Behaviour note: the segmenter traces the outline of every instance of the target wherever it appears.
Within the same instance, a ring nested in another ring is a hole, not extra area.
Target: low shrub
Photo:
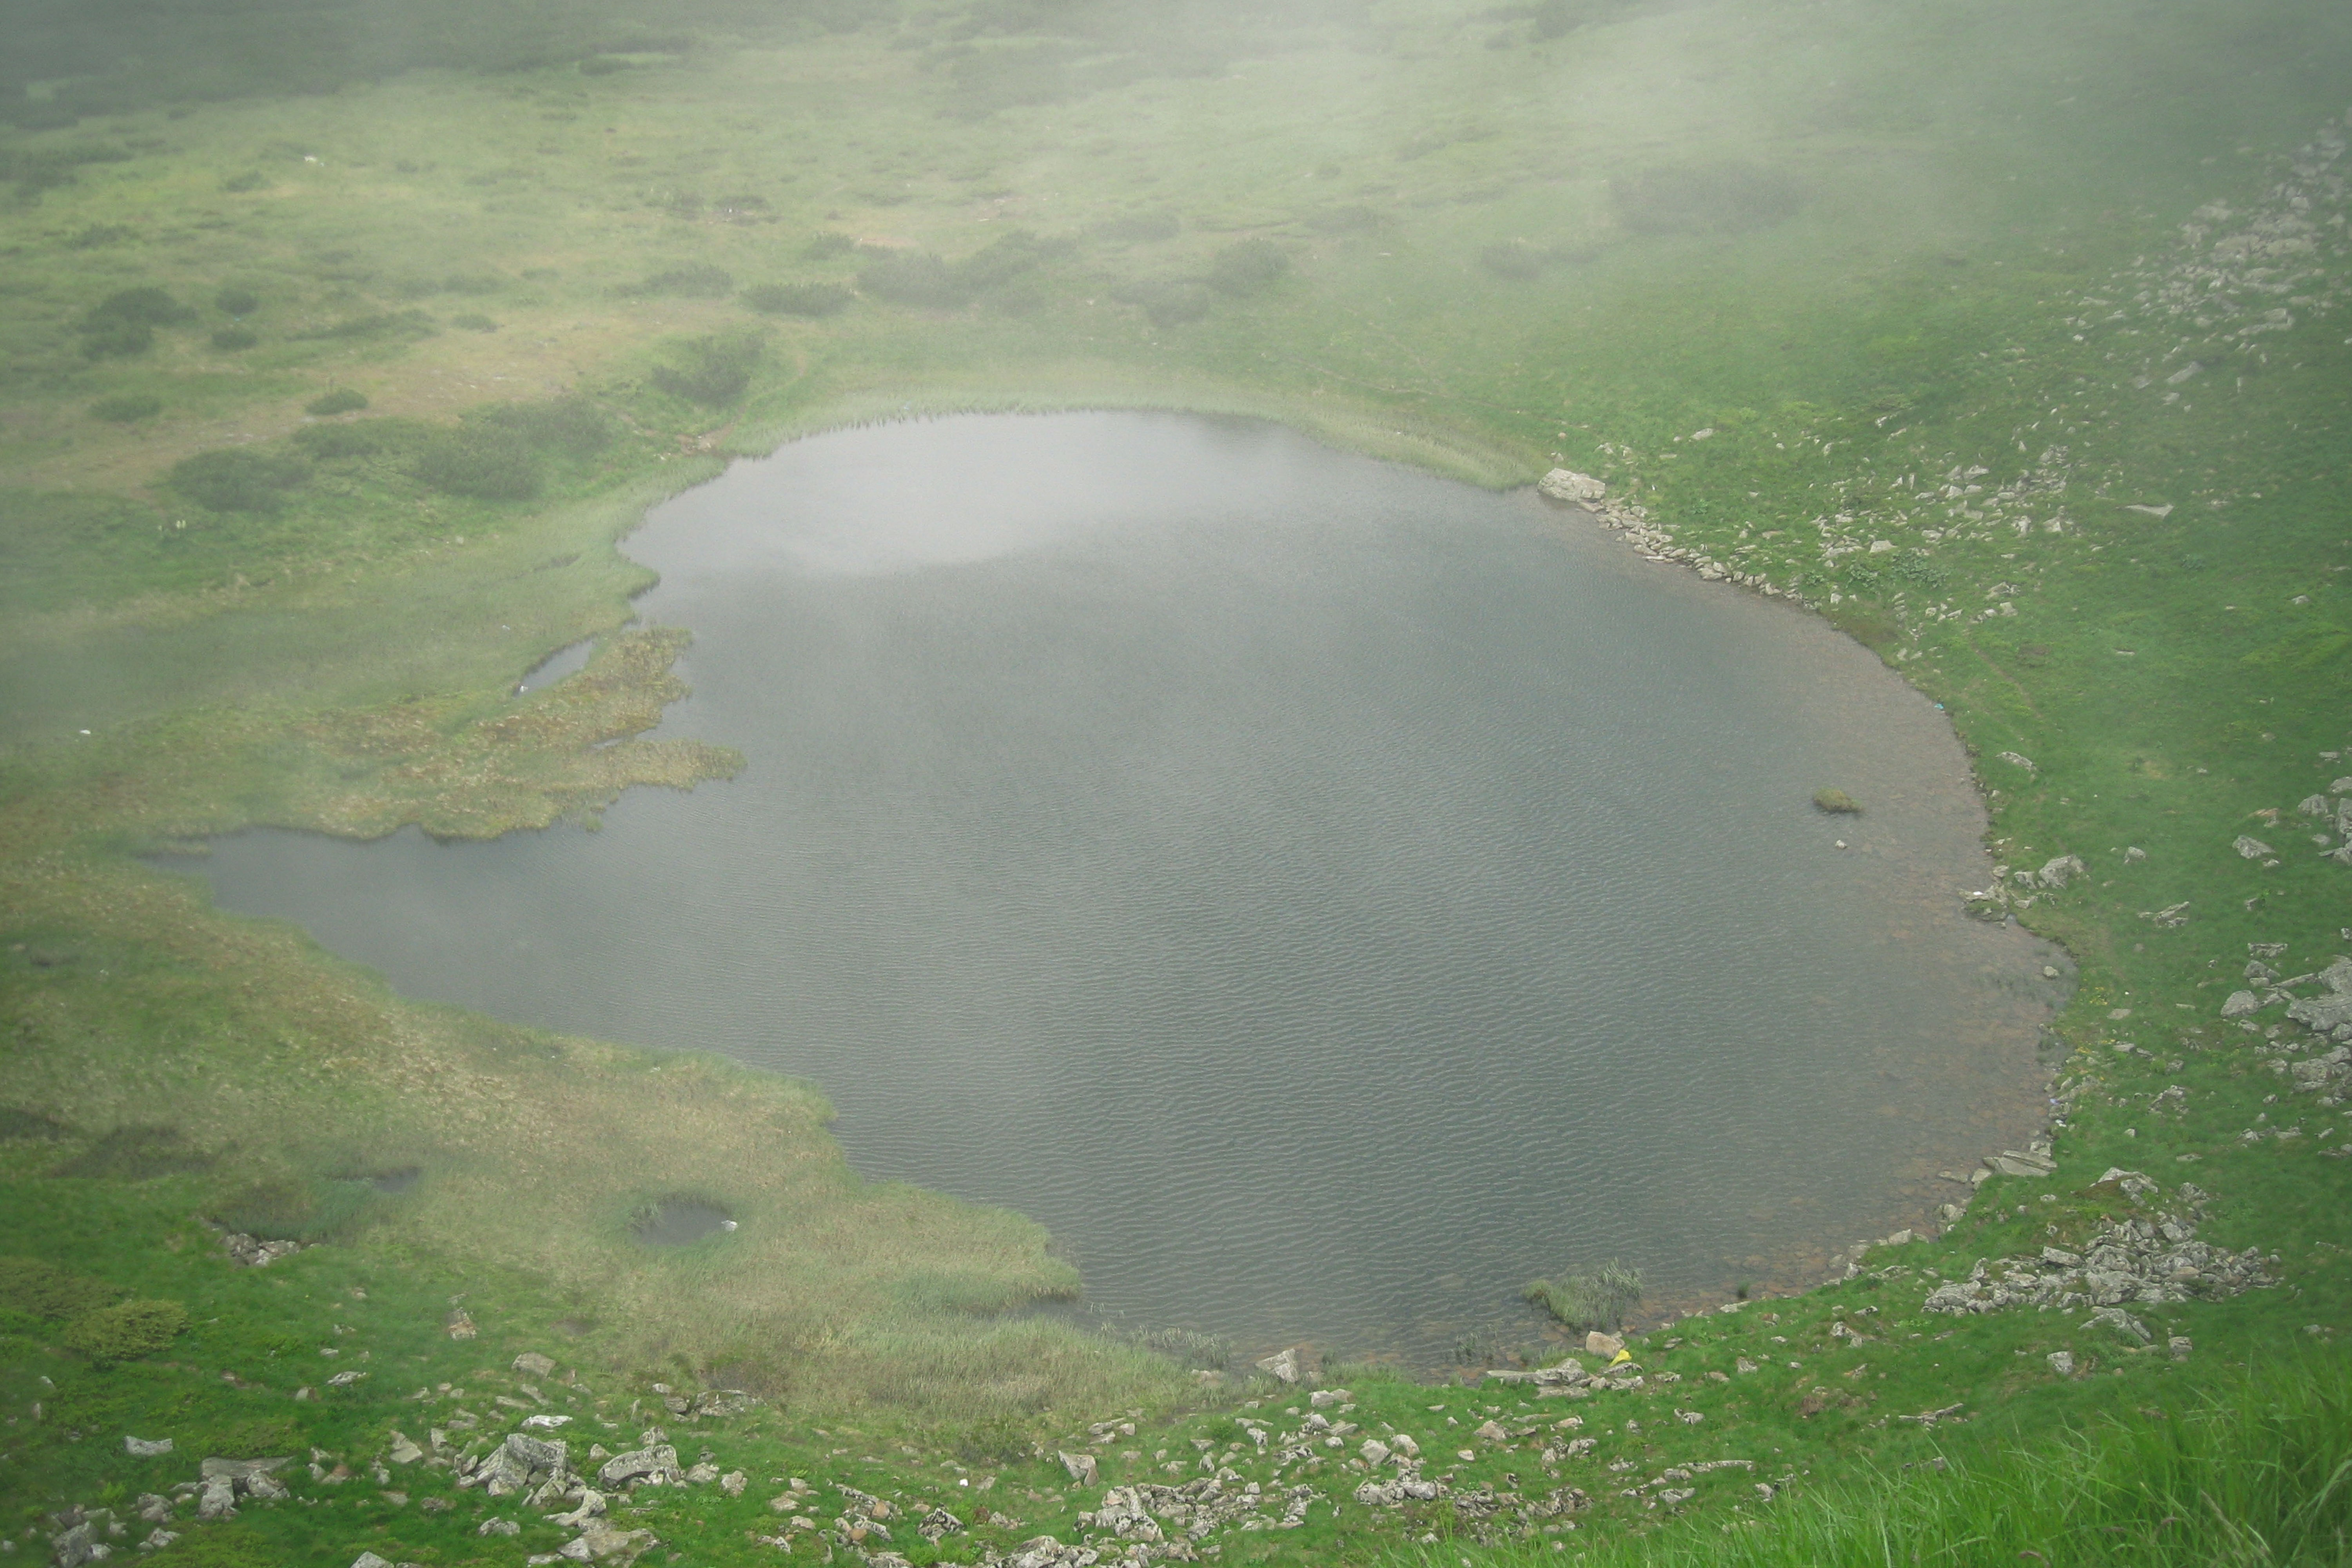
[[[189,1324],[187,1310],[174,1301],[134,1300],[85,1313],[68,1323],[59,1339],[63,1346],[102,1367],[151,1355],[167,1347]]]
[[[270,183],[265,175],[257,171],[249,171],[223,180],[221,187],[223,191],[234,194],[245,194],[267,188]]]
[[[211,342],[215,349],[226,352],[239,352],[256,346],[259,341],[256,333],[245,327],[228,327],[216,330],[211,334]]]
[[[892,303],[934,309],[951,309],[968,302],[969,289],[955,269],[940,256],[930,253],[902,253],[874,261],[859,271],[858,286],[866,294]]]
[[[1263,292],[1287,274],[1291,265],[1287,255],[1270,239],[1260,237],[1239,241],[1218,251],[1212,260],[1207,279],[1211,287],[1229,295],[1242,297]]]
[[[48,1262],[27,1258],[0,1257],[0,1306],[46,1320],[76,1318],[116,1302],[123,1291]]]
[[[352,388],[335,388],[310,401],[305,406],[307,412],[312,416],[326,416],[364,409],[371,405],[366,395]]]
[[[849,254],[857,248],[856,241],[850,236],[835,232],[822,232],[814,237],[803,249],[803,256],[811,260],[827,259]]]
[[[53,1142],[71,1135],[69,1127],[45,1114],[16,1107],[0,1107],[0,1142],[33,1139]]]
[[[329,460],[378,456],[416,447],[429,433],[427,428],[413,421],[400,418],[379,418],[352,422],[301,426],[292,433],[291,439],[309,458]]]
[[[494,332],[499,330],[499,323],[488,317],[476,312],[467,312],[450,317],[450,324],[463,330],[485,333]]]
[[[1209,313],[1212,297],[1206,285],[1191,279],[1141,280],[1120,288],[1112,294],[1118,301],[1141,308],[1155,327],[1163,329],[1200,321]]]
[[[114,321],[135,322],[153,327],[177,325],[193,319],[194,312],[175,300],[165,289],[150,286],[117,291],[89,311],[86,321]]]
[[[611,420],[587,397],[572,395],[538,403],[495,405],[468,416],[469,420],[511,433],[538,448],[565,452],[575,457],[588,458],[606,448],[615,436]]]
[[[425,485],[450,494],[488,500],[527,500],[540,492],[541,478],[536,456],[525,440],[514,432],[486,424],[435,433],[425,439],[411,469],[413,477]]]
[[[1536,1280],[1525,1289],[1525,1299],[1544,1308],[1554,1319],[1571,1330],[1617,1332],[1627,1312],[1642,1300],[1644,1283],[1639,1271],[1612,1259],[1590,1274],[1566,1276],[1561,1281]]]
[[[238,286],[226,286],[215,295],[215,306],[223,312],[233,317],[241,317],[250,314],[260,307],[259,296],[252,289]]]
[[[131,423],[154,416],[162,411],[163,405],[160,397],[143,394],[121,394],[97,400],[90,405],[89,412],[95,418],[118,423]]]
[[[202,452],[177,462],[169,474],[172,487],[205,508],[217,511],[274,512],[283,508],[288,491],[301,485],[309,477],[309,465],[291,454],[274,456],[241,447]]]
[[[759,286],[744,291],[740,298],[744,304],[761,312],[816,318],[833,315],[846,308],[854,297],[851,290],[839,285],[821,283],[787,283]]]
[[[729,332],[696,339],[673,348],[675,363],[656,367],[650,377],[654,384],[667,393],[713,407],[732,403],[742,395],[765,353],[765,342],[754,332]]]
[[[719,299],[733,293],[735,281],[730,272],[709,264],[691,264],[652,274],[635,283],[625,287],[622,292],[627,295]]]

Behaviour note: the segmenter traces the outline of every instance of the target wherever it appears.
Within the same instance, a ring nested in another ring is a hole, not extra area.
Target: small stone
[[[748,1486],[748,1478],[745,1472],[737,1469],[719,1477],[721,1489],[730,1498],[741,1497]]]
[[[1475,1430],[1473,1435],[1484,1441],[1496,1443],[1508,1441],[1508,1434],[1498,1423],[1489,1420]]]
[[[1285,1384],[1297,1384],[1305,1379],[1304,1362],[1297,1348],[1293,1347],[1259,1360],[1255,1364],[1255,1368],[1275,1377]]]
[[[2072,1377],[2075,1369],[2075,1362],[2072,1352],[2065,1351],[2049,1352],[2046,1360],[2053,1373],[2059,1377]]]
[[[527,1352],[517,1356],[511,1364],[512,1370],[532,1376],[542,1377],[551,1376],[556,1369],[556,1363],[551,1358],[540,1352]]]
[[[477,1534],[485,1537],[509,1537],[519,1535],[521,1528],[519,1522],[494,1517],[484,1521],[478,1528]]]
[[[152,1458],[171,1454],[175,1445],[171,1438],[150,1440],[126,1436],[124,1441],[126,1453],[132,1457],[142,1458]]]
[[[351,1563],[351,1568],[395,1568],[393,1563],[371,1551],[364,1551]]]
[[[2185,1362],[2192,1354],[2193,1347],[2192,1340],[2189,1336],[2174,1335],[2168,1339],[2168,1350],[2171,1359],[2177,1362]]]
[[[1623,1352],[1625,1348],[1623,1342],[1620,1337],[1596,1330],[1589,1331],[1585,1344],[1586,1352],[1593,1355],[1612,1358]]]
[[[1063,1451],[1057,1456],[1073,1482],[1079,1486],[1090,1488],[1096,1484],[1098,1474],[1097,1461],[1093,1456]]]
[[[2258,859],[2273,854],[2271,847],[2261,841],[2247,836],[2241,836],[2233,841],[2232,847],[2245,859]]]

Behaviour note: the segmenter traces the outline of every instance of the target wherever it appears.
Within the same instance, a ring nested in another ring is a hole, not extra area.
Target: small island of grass
[[[1844,791],[1835,788],[1823,788],[1816,791],[1812,797],[1812,802],[1816,808],[1823,813],[1836,815],[1860,815],[1863,809],[1859,803]]]

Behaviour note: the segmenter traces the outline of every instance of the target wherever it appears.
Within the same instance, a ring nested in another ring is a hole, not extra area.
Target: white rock
[[[2248,836],[2241,836],[2233,841],[2233,847],[2243,858],[2255,859],[2268,856],[2273,853],[2269,846]]]
[[[1098,1465],[1094,1456],[1064,1451],[1059,1453],[1059,1458],[1074,1483],[1082,1487],[1091,1487],[1096,1484],[1098,1475]]]
[[[2248,1016],[2259,1011],[2261,1004],[2255,993],[2248,990],[2239,990],[2231,993],[2221,1005],[2221,1016],[2227,1020]]]
[[[2074,1373],[2075,1363],[2073,1354],[2066,1351],[2056,1351],[2049,1353],[2046,1359],[2051,1369],[2055,1375],[2062,1377],[2070,1377]]]
[[[1303,1363],[1297,1349],[1294,1347],[1259,1360],[1255,1364],[1257,1370],[1264,1372],[1286,1384],[1296,1384],[1301,1382],[1304,1376]]]
[[[150,1440],[126,1436],[124,1441],[126,1453],[132,1457],[150,1458],[168,1455],[173,1451],[174,1444],[172,1438]]]
[[[1606,496],[1607,487],[1603,482],[1588,475],[1562,468],[1549,470],[1538,482],[1538,489],[1541,493],[1553,499],[1571,503],[1582,503],[1600,500]]]

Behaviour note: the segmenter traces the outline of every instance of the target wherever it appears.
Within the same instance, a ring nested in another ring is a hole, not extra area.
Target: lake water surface
[[[1818,1269],[1829,1249],[1913,1222],[1965,1188],[1937,1180],[2039,1126],[2035,1038],[2061,987],[2022,933],[1966,921],[1958,894],[1988,882],[1980,809],[1945,718],[1863,650],[1802,614],[1638,558],[1580,516],[1525,492],[1501,497],[1322,447],[1278,427],[1170,416],[975,416],[847,431],[796,443],[656,509],[624,548],[662,574],[641,613],[695,633],[682,672],[696,689],[659,731],[738,746],[750,763],[733,782],[628,795],[593,835],[570,827],[470,846],[255,833],[221,842],[204,869],[225,907],[292,920],[405,991],[562,1030],[721,1053],[816,1081],[858,1170],[1017,1208],[1049,1225],[1102,1308],[1137,1322],[1431,1360],[1471,1331],[1527,1337],[1526,1279],[1613,1256],[1644,1268],[1659,1299],[1689,1301]],[[1811,810],[1824,784],[1866,803],[1858,821]]]

